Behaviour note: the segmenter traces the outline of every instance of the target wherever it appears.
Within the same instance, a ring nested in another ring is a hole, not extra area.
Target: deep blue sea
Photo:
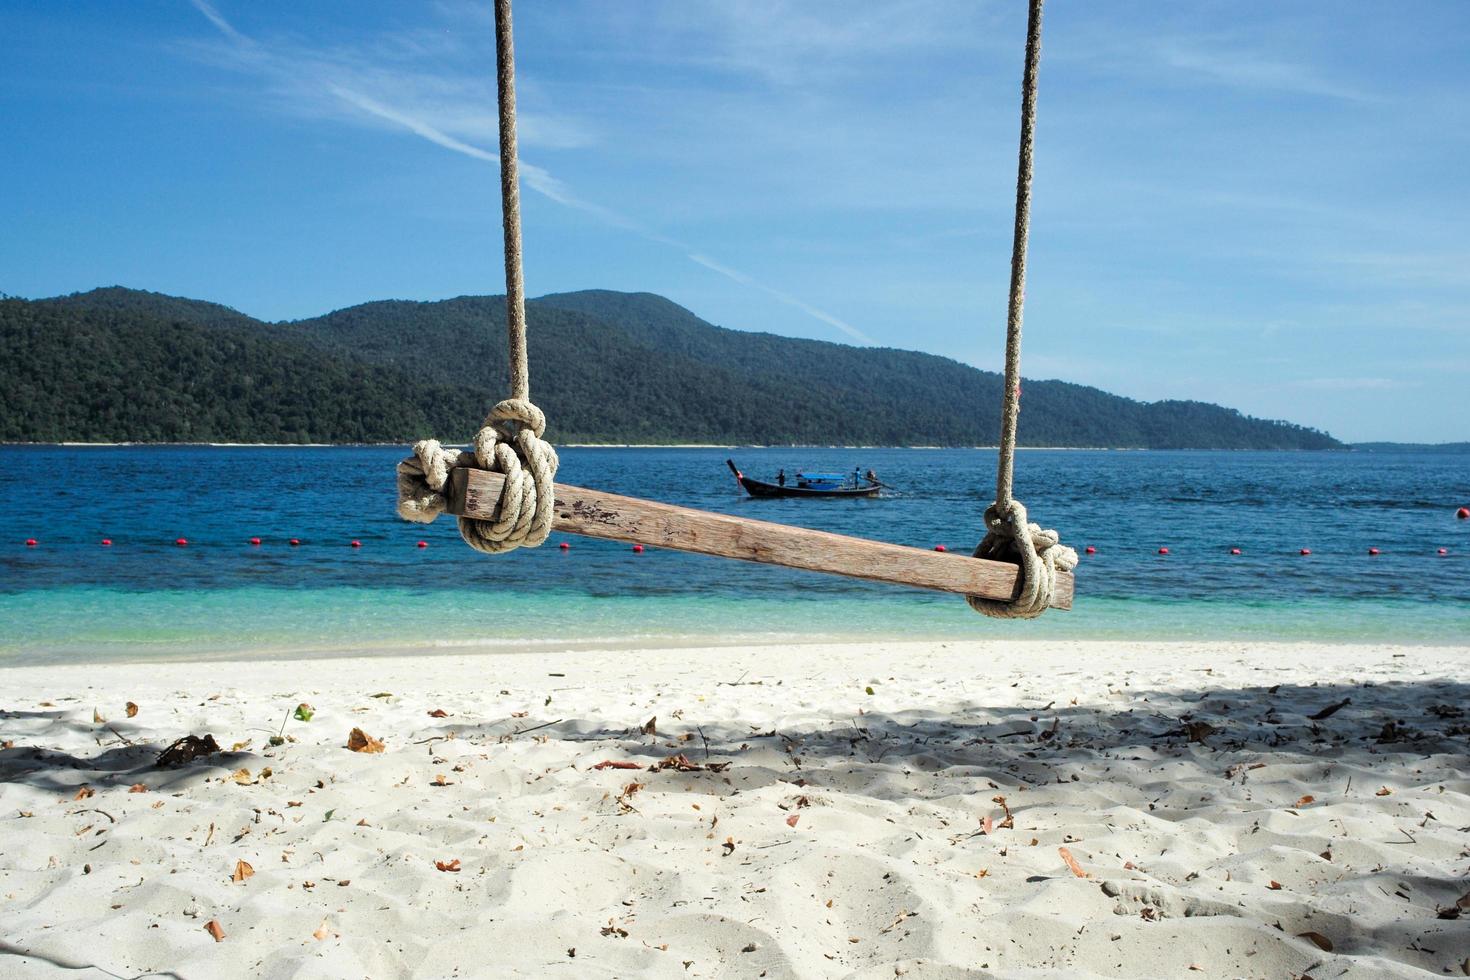
[[[546,547],[489,558],[464,547],[450,518],[428,526],[404,524],[394,514],[394,466],[407,450],[388,447],[0,447],[0,490],[5,502],[0,548],[0,664],[97,660],[319,655],[480,647],[528,651],[614,644],[665,644],[849,638],[1121,638],[1443,643],[1470,641],[1470,521],[1455,520],[1455,509],[1470,502],[1470,455],[1224,452],[1023,451],[1017,462],[1017,494],[1036,518],[1077,548],[1097,548],[1081,561],[1075,610],[1024,624],[977,617],[959,597],[653,549],[637,554],[620,544],[555,535]],[[973,548],[993,489],[994,450],[564,448],[559,481],[624,494],[926,547]],[[748,500],[723,464],[731,455],[751,475],[872,468],[898,492],[876,500]]]

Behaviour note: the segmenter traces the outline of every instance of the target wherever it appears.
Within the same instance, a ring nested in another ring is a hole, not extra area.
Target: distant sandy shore
[[[679,443],[674,444],[616,443],[587,443],[570,442],[557,444],[563,448],[676,449],[797,449],[876,450],[900,449],[925,450],[959,449],[992,450],[999,448],[994,445],[951,447],[931,445],[897,446],[817,444],[788,445]],[[412,442],[376,443],[240,443],[218,442],[85,442],[70,441],[57,443],[8,442],[0,445],[74,448],[141,447],[283,448],[382,447],[393,446],[408,447]],[[1148,452],[1147,448],[1131,447],[1017,446],[1017,450],[1058,450]]]
[[[277,662],[0,668],[0,976],[176,975],[186,977],[989,977],[1428,977],[1470,972],[1470,758],[1470,647],[1038,642],[882,644],[398,657]],[[179,768],[156,768],[158,751],[179,736],[208,732],[223,751]],[[346,748],[354,727],[384,744],[381,753]],[[310,721],[282,720],[302,701],[315,708]]]

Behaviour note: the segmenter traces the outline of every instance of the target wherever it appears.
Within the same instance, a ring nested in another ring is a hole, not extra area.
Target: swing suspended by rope
[[[553,529],[562,532],[962,594],[976,611],[998,618],[1035,618],[1048,608],[1071,608],[1077,552],[1060,544],[1058,533],[1029,522],[1012,489],[1020,390],[1020,353],[1042,0],[1031,0],[1022,91],[1022,118],[1009,300],[1002,422],[995,502],[985,511],[986,534],[972,557],[886,543],[647,501],[554,483],[559,459],[543,437],[547,420],[530,399],[523,282],[515,117],[514,62],[510,0],[495,0],[502,206],[512,396],[494,406],[467,452],[424,439],[398,467],[399,515],[409,521],[428,522],[445,512],[457,515],[462,538],[477,551],[496,553],[542,544]]]

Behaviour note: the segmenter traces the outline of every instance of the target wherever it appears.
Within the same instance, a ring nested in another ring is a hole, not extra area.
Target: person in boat
[[[865,473],[864,478],[869,482],[875,484],[880,482],[878,479],[874,470],[870,468]]]
[[[777,476],[777,485],[784,488],[786,482],[786,476],[783,469],[779,470]]]

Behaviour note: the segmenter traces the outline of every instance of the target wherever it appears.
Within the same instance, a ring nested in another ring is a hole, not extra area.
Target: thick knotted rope
[[[974,552],[974,557],[1013,563],[1019,565],[1018,592],[1011,601],[999,601],[976,596],[966,596],[968,603],[975,611],[997,618],[1035,618],[1045,611],[1053,601],[1057,571],[1072,572],[1077,565],[1078,557],[1074,549],[1061,545],[1058,532],[1028,522],[1025,508],[1013,499],[1005,509],[993,505],[984,513],[988,532]]]
[[[415,443],[414,455],[397,465],[398,514],[406,520],[428,523],[446,509],[444,491],[452,468],[473,466],[506,476],[494,521],[459,517],[460,534],[471,547],[489,554],[542,544],[550,533],[554,504],[554,480],[559,460],[553,448],[542,439],[547,424],[543,412],[530,401],[522,263],[516,139],[513,36],[510,0],[495,0],[501,180],[508,332],[512,397],[495,405],[472,441],[473,453],[441,446],[435,439]]]
[[[1058,533],[1028,522],[1025,508],[1013,498],[1013,470],[1020,402],[1020,360],[1036,110],[1037,75],[1040,53],[1042,9],[1044,0],[1031,0],[1022,91],[1022,113],[1008,317],[1001,439],[999,447],[995,503],[985,512],[986,535],[973,554],[977,557],[1014,563],[1020,567],[1017,595],[1008,602],[967,595],[969,606],[986,615],[999,618],[1036,618],[1050,606],[1053,597],[1057,570],[1071,572],[1078,562],[1075,550],[1060,545]]]
[[[545,417],[535,405],[527,401],[512,399],[497,403],[472,441],[473,452],[443,447],[435,440],[423,440],[414,445],[414,455],[400,462],[397,469],[398,514],[406,520],[425,523],[435,520],[446,508],[445,489],[452,469],[470,465],[506,476],[494,521],[459,517],[459,530],[466,543],[480,552],[493,554],[542,544],[550,532],[554,507],[553,484],[559,461],[553,447],[543,440]]]

